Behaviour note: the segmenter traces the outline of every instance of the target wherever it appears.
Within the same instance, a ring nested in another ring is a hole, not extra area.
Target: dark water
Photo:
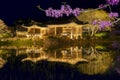
[[[102,43],[94,45],[89,44],[87,45],[72,46],[64,48],[50,49],[41,47],[25,48],[4,47],[1,47],[0,52],[0,80],[120,80],[120,46],[119,42],[115,41],[114,42],[110,42]]]

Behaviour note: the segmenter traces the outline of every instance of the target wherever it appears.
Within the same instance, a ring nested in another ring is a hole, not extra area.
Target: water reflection
[[[7,58],[10,57],[10,54],[6,54],[10,52],[7,50],[7,51],[3,49],[0,49],[0,70],[3,66],[4,68],[4,66],[7,62]]]
[[[110,69],[115,63],[115,58],[114,53],[110,50],[105,48],[105,46],[97,45],[93,46],[73,46],[65,48],[52,49],[47,49],[43,47],[29,47],[23,48],[5,47],[1,47],[0,52],[0,70],[3,70],[5,65],[5,69],[7,64],[7,68],[12,66],[14,68],[18,70],[19,69],[25,71],[23,70],[27,70],[28,72],[32,70],[31,74],[36,75],[36,74],[42,72],[40,70],[43,69],[47,72],[45,73],[48,74],[50,69],[53,64],[54,66],[51,70],[60,71],[58,70],[62,68],[60,66],[57,70],[56,67],[56,63],[66,65],[72,66],[71,69],[75,70],[73,69],[80,71],[76,73],[78,74],[91,75],[97,75],[101,74],[101,75],[105,74],[110,71]],[[42,68],[44,68],[45,67],[50,68],[49,70],[45,69]],[[119,68],[113,67],[118,71],[119,71]],[[62,67],[66,69],[67,69],[68,66],[66,67]],[[54,74],[58,74],[56,71]],[[37,69],[40,68],[42,69],[39,70]],[[45,64],[42,64],[42,60],[43,61],[43,63]],[[48,61],[46,62],[44,62],[44,61]],[[9,62],[9,67],[8,65]],[[10,70],[11,72],[11,67]],[[72,72],[71,75],[73,74]],[[119,60],[118,58],[117,60]],[[0,73],[1,75],[1,71]],[[13,65],[14,64],[16,65]],[[41,66],[38,66],[39,65]],[[74,69],[73,68],[74,66]],[[64,74],[64,71],[63,72]]]
[[[98,74],[102,74],[106,72],[112,64],[113,62],[113,58],[111,54],[112,53],[106,52],[104,52],[100,54],[96,53],[92,53],[89,55],[85,55],[85,58],[89,60],[89,63],[85,64],[87,63],[79,64],[78,66],[79,70],[85,74],[92,75]]]
[[[42,49],[44,48],[35,48],[31,49],[32,48],[28,49],[27,49],[24,51],[27,55],[27,57],[21,60],[23,61],[21,62],[29,60],[35,63],[38,61],[47,59],[48,58],[46,52]],[[20,53],[21,52],[17,53],[20,54]],[[22,52],[22,54],[23,54],[23,53]]]
[[[2,59],[1,57],[0,60],[0,68],[1,68],[6,64],[6,60]]]
[[[58,62],[62,62],[71,64],[75,64],[79,62],[88,62],[88,60],[83,58],[82,55],[82,48],[83,47],[79,48],[77,46],[75,47],[71,47],[63,49],[51,51],[49,50],[45,51],[44,48],[40,47],[41,48],[35,48],[35,47],[31,49],[31,48],[24,49],[23,51],[19,50],[18,48],[17,53],[16,55],[20,55],[25,54],[28,56],[26,58],[22,59],[22,61],[26,61],[29,60],[36,63],[37,61],[44,60]]]

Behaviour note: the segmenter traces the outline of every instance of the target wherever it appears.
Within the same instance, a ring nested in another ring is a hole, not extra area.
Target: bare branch
[[[46,11],[40,7],[40,5],[38,5],[37,8],[42,11]]]
[[[116,22],[120,21],[120,18],[116,18],[118,19],[111,24],[113,24],[118,23]]]

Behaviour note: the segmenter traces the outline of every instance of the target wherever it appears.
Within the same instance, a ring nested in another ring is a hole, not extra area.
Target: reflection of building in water
[[[6,63],[8,61],[2,58],[3,52],[4,51],[0,49],[0,70]]]
[[[0,69],[6,64],[6,60],[5,60],[0,57]]]
[[[113,61],[112,54],[109,52],[101,51],[97,51],[95,48],[91,47],[90,48],[90,52],[88,55],[87,51],[84,55],[84,58],[90,61],[88,62],[90,63],[79,64],[78,67],[81,72],[85,74],[92,75],[96,74],[100,74],[105,73],[109,68],[111,64],[112,66]]]
[[[21,60],[23,61],[30,60],[34,62],[38,62],[36,61],[47,59],[47,55],[46,54],[44,50],[43,52],[43,48],[28,48],[28,50],[27,48],[25,52],[24,50],[24,55],[25,54],[27,54],[27,58]],[[21,54],[23,54],[23,53],[19,53],[18,51],[19,56]]]
[[[72,47],[68,48],[64,50],[56,51],[58,50],[51,52],[44,53],[46,52],[42,49],[44,48],[41,48],[37,50],[30,50],[30,49],[25,51],[29,52],[27,54],[27,58],[22,59],[22,61],[30,60],[31,61],[35,62],[46,59],[48,61],[63,62],[69,63],[72,64],[76,64],[78,62],[83,62],[81,61],[85,62],[89,62],[87,60],[82,58],[82,46],[80,49],[77,47]]]
[[[72,64],[76,64],[78,62],[88,62],[88,60],[82,58],[82,46],[80,49],[77,47],[71,47],[64,50],[62,50],[59,52],[55,51],[55,57],[53,58],[48,59],[48,61],[53,61],[60,62],[64,62]]]
[[[82,49],[81,51],[82,47],[79,49],[77,48],[79,47],[73,47],[75,48],[71,47],[65,50],[62,50],[61,52],[63,56],[63,58],[82,58]]]

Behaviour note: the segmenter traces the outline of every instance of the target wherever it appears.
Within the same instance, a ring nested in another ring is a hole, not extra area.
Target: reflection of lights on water
[[[86,48],[80,47],[71,47],[59,50],[49,51],[46,53],[43,48],[33,47],[35,48],[33,48],[17,49],[16,54],[17,54],[16,56],[24,54],[28,56],[27,57],[21,60],[24,61],[31,61],[36,63],[38,61],[45,60],[49,61],[58,62],[68,63],[73,65],[77,63],[77,66],[79,62],[84,62],[87,64],[82,64],[82,68],[80,68],[84,70],[82,71],[86,74],[91,74],[89,75],[101,73],[106,71],[109,67],[109,66],[112,62],[112,59],[110,54],[108,53],[110,52],[104,52],[100,51],[102,52],[96,54],[97,50],[96,52],[95,48],[91,47]],[[88,71],[90,72],[87,72]]]
[[[103,52],[103,53],[98,55],[96,54],[98,56],[94,57],[89,55],[85,56],[88,57],[85,59],[89,58],[87,59],[91,61],[88,63],[79,64],[78,68],[80,71],[81,72],[85,74],[92,75],[105,73],[109,68],[111,64],[112,66],[113,61],[112,57],[109,52]]]
[[[29,60],[33,62],[38,62],[36,61],[44,60],[56,62],[62,62],[66,63],[75,64],[79,62],[88,62],[88,60],[83,58],[82,57],[82,48],[79,49],[78,47],[73,47],[75,48],[71,47],[69,48],[68,48],[64,50],[58,51],[60,52],[56,51],[52,52],[48,52],[46,53],[43,49],[39,50],[38,48],[38,50],[34,50],[34,51],[30,49],[28,50],[27,48],[27,52],[30,52],[28,53],[27,53],[27,57],[21,60],[24,61]]]
[[[6,63],[6,61],[4,59],[0,58],[0,70]]]

